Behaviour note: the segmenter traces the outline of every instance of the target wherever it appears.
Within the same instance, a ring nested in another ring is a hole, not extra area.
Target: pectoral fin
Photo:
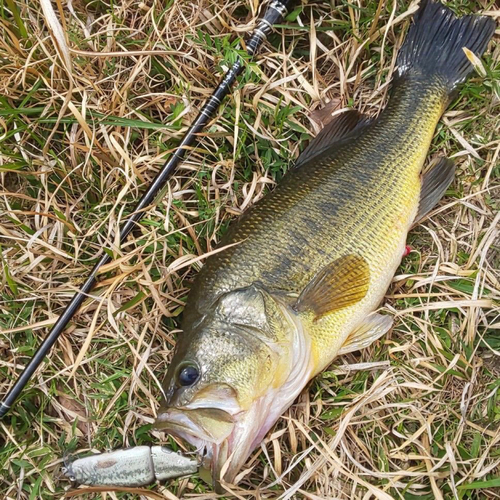
[[[342,347],[339,351],[337,355],[343,355],[348,353],[366,348],[379,338],[389,331],[393,323],[393,321],[391,317],[373,313],[367,317],[363,323],[355,330],[351,333]]]
[[[417,215],[414,223],[416,224],[428,214],[442,197],[454,178],[455,168],[454,162],[446,158],[440,158],[422,177],[422,183],[419,207]]]
[[[315,321],[323,316],[358,302],[364,298],[368,290],[370,274],[368,265],[364,258],[356,255],[346,255],[336,260],[319,271],[301,293],[294,307],[297,312],[312,311],[315,315]]]

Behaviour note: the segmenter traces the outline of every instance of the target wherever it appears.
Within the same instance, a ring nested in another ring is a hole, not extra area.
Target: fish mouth
[[[233,429],[234,425],[233,417],[226,411],[215,408],[198,409],[168,408],[163,410],[159,413],[154,426],[156,429],[166,431],[187,441],[194,446],[200,451],[206,443],[220,444],[230,435]]]
[[[168,408],[160,410],[156,421],[154,425],[155,429],[165,431],[184,440],[196,448],[203,468],[209,470],[214,487],[221,493],[221,482],[234,483],[235,478],[253,450],[262,440],[276,420],[274,414],[270,419],[266,408],[267,404],[264,400],[255,402],[249,410],[232,415],[226,411],[215,408],[194,409]]]

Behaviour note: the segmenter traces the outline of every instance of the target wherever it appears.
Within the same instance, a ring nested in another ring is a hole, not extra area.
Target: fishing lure
[[[194,473],[199,469],[197,460],[190,458],[163,446],[137,446],[127,449],[120,449],[112,452],[93,455],[77,459],[61,469],[63,473],[72,481],[80,484],[92,486],[105,486],[128,487],[146,486],[156,481],[161,481]]]

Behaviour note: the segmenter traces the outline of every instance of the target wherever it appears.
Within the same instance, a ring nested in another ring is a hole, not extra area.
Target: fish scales
[[[411,226],[434,207],[454,177],[454,164],[443,157],[422,175],[422,169],[436,126],[449,101],[473,68],[464,55],[463,46],[481,56],[496,26],[488,17],[471,16],[459,19],[448,9],[435,2],[424,0],[397,58],[397,67],[387,106],[376,119],[368,120],[351,110],[333,120],[310,144],[275,189],[238,218],[220,242],[221,251],[208,258],[190,291],[175,352],[164,386],[166,395],[155,425],[187,440],[198,449],[208,469],[217,488],[222,479],[233,482],[244,463],[285,409],[290,406],[309,380],[340,355],[367,347],[391,328],[391,316],[375,313],[403,256],[406,237]]]

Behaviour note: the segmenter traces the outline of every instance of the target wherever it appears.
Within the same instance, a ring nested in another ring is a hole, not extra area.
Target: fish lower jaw
[[[209,444],[213,445],[214,443],[205,439],[201,437],[196,436],[191,429],[185,429],[181,427],[173,426],[166,426],[164,427],[158,426],[158,430],[164,431],[170,434],[180,438],[188,443],[193,446],[198,454],[203,454],[204,450]]]

